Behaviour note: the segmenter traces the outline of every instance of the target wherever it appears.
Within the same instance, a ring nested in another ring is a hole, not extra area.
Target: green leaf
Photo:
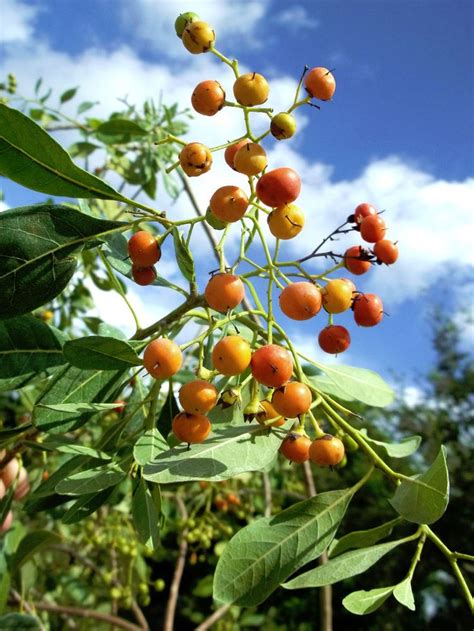
[[[172,230],[173,241],[175,249],[176,259],[179,268],[185,278],[190,282],[195,282],[195,274],[194,261],[189,249],[186,245],[182,234],[176,228]]]
[[[12,570],[18,570],[26,561],[46,547],[61,542],[61,537],[53,532],[44,530],[40,530],[28,533],[20,542],[14,554],[9,560],[9,565]]]
[[[51,437],[47,437],[41,444],[43,448],[55,450],[61,453],[63,453],[81,456],[85,456],[100,460],[110,460],[111,456],[104,452],[77,443],[77,439],[73,439],[73,442],[64,444],[64,440]]]
[[[89,239],[101,237],[123,228],[125,223],[101,220],[84,214],[67,206],[55,205],[38,205],[13,209],[0,213],[0,250],[2,254],[0,261],[0,318],[9,318],[27,313],[50,301],[64,290],[78,266],[76,257]],[[0,144],[0,167],[2,153]]]
[[[361,574],[374,565],[384,556],[397,547],[405,543],[407,538],[390,542],[346,552],[330,560],[326,563],[302,574],[290,581],[282,585],[285,589],[294,589],[314,587],[319,587],[335,583],[348,578]]]
[[[62,352],[63,336],[39,319],[32,316],[19,317],[0,321],[0,378],[12,378],[22,375],[32,375],[45,369],[65,363]]]
[[[315,366],[322,370],[335,385],[337,389],[342,391],[354,399],[371,406],[384,407],[393,402],[394,398],[394,392],[390,386],[376,372],[366,369],[340,365],[326,365],[315,362]]]
[[[85,158],[92,154],[95,150],[100,148],[98,145],[88,142],[83,141],[75,143],[69,147],[68,151],[70,156],[74,158]]]
[[[395,586],[389,586],[387,587],[376,588],[369,591],[362,590],[354,592],[345,597],[342,603],[345,608],[352,613],[358,615],[363,615],[371,613],[379,608],[393,592]]]
[[[8,613],[0,617],[0,629],[3,631],[40,631],[44,628],[39,620],[31,615],[15,613]]]
[[[78,90],[78,87],[75,87],[64,91],[60,97],[60,100],[61,104],[62,104],[74,98]]]
[[[85,101],[80,104],[77,109],[77,114],[81,114],[87,111],[99,103],[97,102],[93,102]]]
[[[14,491],[14,487],[15,486],[11,485],[4,496],[0,500],[0,524],[4,524],[3,523],[11,507],[13,499]]]
[[[61,481],[56,486],[56,492],[61,494],[70,495],[82,495],[96,493],[111,486],[115,486],[126,478],[126,473],[116,466],[110,465],[90,469],[73,474]]]
[[[167,436],[171,430],[172,420],[180,411],[176,401],[172,387],[170,385],[166,399],[160,411],[156,424],[158,429],[163,436]]]
[[[431,466],[424,474],[403,479],[402,483],[397,488],[390,502],[400,516],[408,521],[420,524],[430,524],[438,520],[445,512],[449,499],[449,477],[446,460],[446,451],[443,445],[435,460]]]
[[[88,517],[95,512],[108,501],[115,490],[116,487],[112,486],[97,493],[93,493],[82,496],[77,500],[71,506],[62,517],[61,521],[65,524],[70,524],[77,523]]]
[[[353,494],[353,489],[320,493],[315,497],[295,504],[274,517],[258,519],[239,531],[229,542],[218,562],[214,578],[214,599],[220,603],[233,603],[246,607],[252,607],[261,603],[290,575],[307,563],[318,557],[328,546],[335,534]]]
[[[132,512],[134,524],[140,540],[144,544],[152,549],[156,549],[160,543],[159,534],[159,530],[160,514],[156,506],[152,496],[144,480],[140,478],[132,498]]]
[[[398,517],[392,520],[374,528],[360,531],[354,531],[342,537],[330,548],[329,555],[332,558],[350,549],[372,546],[380,540],[388,536],[392,533],[394,527],[401,522],[401,518]]]
[[[408,576],[394,588],[393,593],[396,600],[401,604],[413,611],[416,609],[415,604],[414,597],[411,584],[411,580]]]
[[[217,428],[202,444],[194,444],[188,451],[187,446],[179,446],[160,454],[151,462],[145,465],[143,473],[144,478],[162,484],[181,482],[193,480],[210,480],[215,481],[229,479],[240,473],[252,471],[259,471],[265,468],[267,463],[271,462],[281,443],[281,435],[267,430],[259,425]]]
[[[63,349],[65,359],[72,365],[87,370],[117,370],[130,368],[142,364],[142,362],[132,347],[128,342],[113,337],[97,336],[91,335],[66,342]]]
[[[142,466],[154,460],[158,454],[169,450],[169,446],[164,438],[156,428],[153,429],[146,432],[136,441],[133,452],[135,461]]]
[[[398,443],[387,443],[370,438],[367,434],[367,430],[363,428],[360,432],[368,443],[374,446],[376,451],[383,451],[392,458],[403,458],[412,455],[420,446],[422,438],[416,435],[404,438]]]
[[[0,104],[0,174],[28,188],[51,195],[78,198],[95,198],[127,201],[124,197],[110,186],[95,176],[85,171],[73,163],[69,155],[51,136],[24,114],[3,104]]]
[[[111,136],[144,136],[149,133],[141,126],[131,120],[115,118],[100,124],[95,131],[96,134]]]
[[[50,409],[46,406],[56,405],[81,404],[88,405],[105,401],[114,402],[120,389],[122,379],[124,375],[123,371],[118,372],[98,371],[86,371],[70,366],[61,369],[51,380],[46,389],[37,399],[33,417],[33,422],[36,428],[42,431],[55,433],[60,432],[67,432],[84,424],[94,413],[93,411],[87,412],[72,411],[66,412]]]
[[[107,404],[97,403],[63,403],[61,404],[37,404],[37,410],[42,408],[58,412],[71,413],[76,413],[81,414],[85,412],[95,412],[111,410],[118,406],[114,403]]]

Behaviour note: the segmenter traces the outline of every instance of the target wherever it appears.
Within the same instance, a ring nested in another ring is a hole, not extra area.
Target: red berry
[[[146,286],[151,284],[155,281],[156,277],[156,271],[153,266],[149,267],[139,267],[132,265],[132,277],[136,283],[142,286]]]
[[[349,271],[355,275],[361,275],[365,273],[370,269],[371,265],[369,260],[370,254],[360,246],[352,246],[345,251],[344,258],[344,265]]]
[[[390,265],[396,262],[398,258],[398,247],[392,242],[389,240],[383,239],[376,242],[374,246],[373,251],[378,261]]]
[[[354,318],[356,323],[361,326],[368,327],[377,325],[383,319],[383,304],[379,296],[372,294],[361,294],[356,297],[353,304]]]
[[[323,329],[318,336],[318,341],[321,349],[327,353],[334,354],[338,354],[344,352],[350,345],[351,341],[349,331],[344,327],[340,325],[330,325]]]
[[[378,215],[370,215],[363,219],[360,225],[360,231],[362,238],[366,241],[370,243],[375,243],[380,240],[384,238],[386,231],[386,225],[383,219]]]
[[[356,208],[354,212],[354,220],[356,224],[360,224],[365,217],[372,215],[377,215],[377,211],[375,207],[368,203],[360,203]]]
[[[284,167],[275,169],[264,174],[259,180],[256,187],[256,194],[260,201],[270,207],[277,207],[294,202],[300,193],[301,187],[301,181],[299,175],[291,168]]]

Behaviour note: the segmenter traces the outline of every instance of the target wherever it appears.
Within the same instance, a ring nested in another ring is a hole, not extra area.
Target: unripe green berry
[[[165,589],[166,585],[164,580],[162,579],[156,579],[153,585],[155,587],[154,588],[157,592],[161,592]]]
[[[199,21],[199,17],[196,13],[192,12],[186,12],[181,14],[176,18],[175,25],[175,30],[178,37],[181,38],[183,33],[185,29],[188,24],[195,21]]]
[[[120,588],[116,587],[112,587],[110,591],[110,596],[113,600],[117,600],[121,598],[122,594],[122,592]]]
[[[288,139],[294,135],[296,131],[296,121],[294,117],[286,112],[281,112],[273,117],[271,121],[271,125],[270,129],[272,134],[277,140]]]

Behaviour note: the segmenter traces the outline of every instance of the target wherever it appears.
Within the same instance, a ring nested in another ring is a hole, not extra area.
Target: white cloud
[[[150,47],[170,57],[179,59],[188,58],[188,54],[176,36],[174,28],[174,23],[179,14],[191,10],[199,15],[203,21],[208,22],[215,30],[217,47],[221,48],[221,41],[228,45],[238,41],[239,45],[254,46],[259,45],[260,40],[256,36],[259,31],[260,21],[265,15],[270,2],[266,0],[234,0],[230,2],[219,0],[195,0],[191,3],[187,0],[178,0],[171,2],[164,0],[122,0],[122,18],[124,23],[130,27],[133,35],[144,42]]]
[[[277,14],[276,18],[276,22],[295,31],[305,28],[316,29],[319,25],[319,20],[316,19],[310,16],[306,8],[300,5],[294,5]]]
[[[0,22],[2,26],[0,28],[0,43],[4,44],[7,43],[27,42],[33,34],[34,28],[34,21],[38,12],[38,7],[27,5],[16,0],[1,0],[0,5]]]

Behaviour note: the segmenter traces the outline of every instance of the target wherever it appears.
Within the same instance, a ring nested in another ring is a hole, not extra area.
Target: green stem
[[[230,67],[233,71],[236,78],[239,78],[239,71],[238,64],[237,60],[231,60],[218,51],[215,47],[211,47],[209,52],[210,52],[220,59],[221,61]]]
[[[152,430],[155,426],[155,422],[157,410],[158,400],[159,395],[162,383],[162,381],[155,381],[150,390],[149,396],[150,402],[150,406],[148,414],[145,420],[145,430]],[[171,386],[171,379],[170,381],[170,388]]]
[[[415,571],[417,565],[421,558],[421,554],[427,537],[426,532],[424,532],[421,525],[414,536],[419,536],[419,540],[406,577],[408,579],[411,581]]]

